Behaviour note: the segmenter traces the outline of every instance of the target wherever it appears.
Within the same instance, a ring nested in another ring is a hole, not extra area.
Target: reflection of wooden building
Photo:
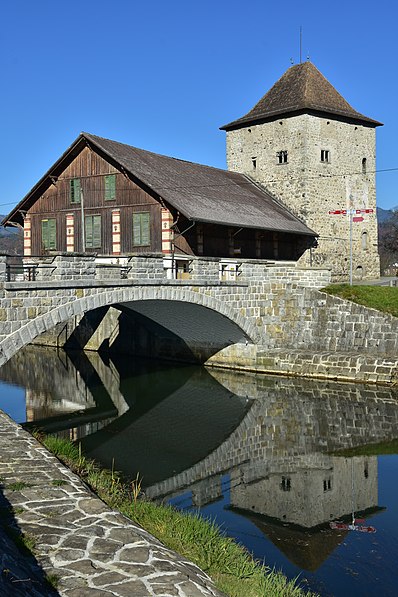
[[[166,255],[180,254],[222,257],[237,257],[297,260],[309,246],[313,246],[316,234],[257,184],[242,174],[217,169],[159,155],[83,132],[3,222],[7,225],[18,223],[24,227],[24,251],[26,256],[44,254],[49,251],[76,252],[93,252],[104,255],[121,255],[146,252],[162,252]]]

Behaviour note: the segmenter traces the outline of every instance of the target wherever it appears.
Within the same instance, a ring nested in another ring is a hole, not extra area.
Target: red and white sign
[[[343,215],[352,214],[352,215],[365,213],[366,214],[372,213],[375,211],[372,209],[366,208],[362,209],[354,209],[346,210],[348,209],[338,210],[334,210],[328,211],[329,215]],[[363,221],[363,218],[359,220],[360,219],[356,220],[354,217],[354,221]]]

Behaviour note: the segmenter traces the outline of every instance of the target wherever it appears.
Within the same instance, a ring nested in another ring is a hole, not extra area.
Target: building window
[[[361,242],[362,250],[367,250],[368,246],[368,233],[365,231],[363,231],[361,235]]]
[[[331,484],[331,480],[330,478],[323,481],[323,488],[324,492],[329,491],[330,491],[332,486]]]
[[[42,239],[42,248],[45,250],[56,250],[56,221],[55,217],[50,219],[45,219],[41,221]]]
[[[283,475],[281,482],[280,487],[282,491],[290,491],[291,489],[291,479],[288,477],[284,477]]]
[[[367,170],[367,160],[368,159],[364,158],[362,160],[362,173],[365,174],[366,174]]]
[[[252,157],[252,166],[253,170],[256,170],[257,166],[257,159],[256,157]]]
[[[116,177],[113,173],[113,175],[106,175],[105,178],[105,200],[114,200],[116,197]]]
[[[134,212],[133,215],[133,246],[150,246],[150,212]]]
[[[284,150],[277,152],[277,163],[280,164],[284,164],[288,162],[288,154],[287,150]]]
[[[80,203],[81,199],[81,182],[79,178],[75,178],[70,180],[70,199],[71,203]]]
[[[101,248],[101,215],[90,215],[85,217],[85,248]]]
[[[330,152],[329,150],[321,149],[321,162],[328,163],[330,162]]]

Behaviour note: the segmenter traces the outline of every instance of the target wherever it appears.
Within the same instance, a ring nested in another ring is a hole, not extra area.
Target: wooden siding
[[[40,197],[28,212],[31,217],[32,227],[32,255],[42,255],[41,228],[41,220],[48,218],[56,218],[57,235],[56,251],[66,251],[66,214],[74,214],[75,243],[74,247],[77,252],[82,252],[82,210],[81,203],[72,203],[70,196],[70,180],[79,177],[83,194],[84,216],[101,215],[101,230],[102,248],[86,249],[103,254],[112,254],[112,210],[120,208],[121,220],[121,253],[154,251],[161,252],[161,206],[155,199],[126,176],[89,148],[85,147],[82,151],[64,171],[51,187]],[[132,215],[134,211],[143,211],[150,212],[151,229],[150,234],[151,246],[133,246]],[[105,200],[105,175],[115,174],[116,180],[116,196],[114,200]]]
[[[162,251],[162,229],[161,214],[162,206],[160,202],[139,186],[127,175],[116,168],[89,147],[85,147],[65,169],[55,182],[35,203],[28,212],[31,219],[32,255],[40,255],[45,252],[42,246],[42,220],[52,218],[56,219],[56,251],[67,251],[67,238],[66,223],[67,215],[73,214],[74,222],[74,251],[82,253],[82,204],[78,202],[71,202],[70,185],[72,179],[79,179],[83,197],[84,216],[101,216],[101,247],[85,248],[86,251],[106,255],[112,255],[112,210],[120,210],[120,254],[125,254]],[[168,207],[176,224],[175,230],[174,253],[192,255],[200,253],[205,256],[280,259],[297,259],[307,247],[306,241],[303,236],[249,228],[239,229],[215,224],[201,223],[194,224],[169,205]],[[150,212],[150,244],[146,246],[133,246],[133,212]],[[105,200],[105,178],[110,175],[115,175],[115,199]]]

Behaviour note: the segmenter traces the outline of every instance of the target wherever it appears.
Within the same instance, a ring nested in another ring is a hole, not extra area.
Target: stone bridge
[[[193,360],[213,365],[299,375],[304,373],[321,377],[336,377],[366,381],[390,383],[395,380],[398,328],[396,319],[324,294],[318,290],[327,285],[330,279],[329,270],[298,268],[295,263],[271,262],[259,260],[226,260],[190,257],[183,279],[170,279],[165,269],[162,255],[137,255],[126,258],[100,259],[93,255],[60,254],[38,259],[30,259],[16,270],[10,264],[10,258],[0,256],[0,366],[22,347],[52,333],[58,345],[77,345],[83,348],[111,348],[155,356]]]

